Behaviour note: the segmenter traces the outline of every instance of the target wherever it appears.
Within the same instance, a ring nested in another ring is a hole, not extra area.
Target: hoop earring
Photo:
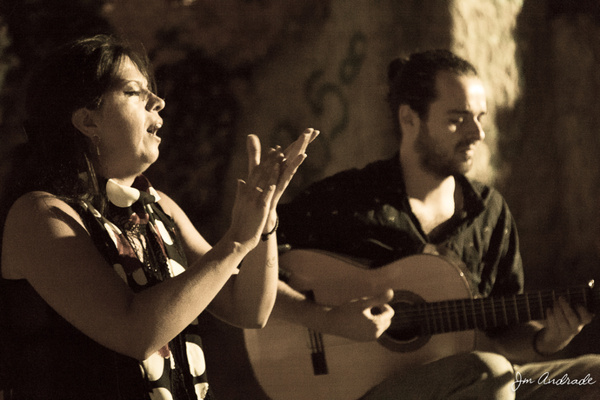
[[[94,145],[95,149],[96,156],[98,156],[98,158],[101,154],[99,146],[100,142],[100,137],[97,135],[93,135],[92,137],[92,141]]]
[[[90,160],[89,156],[86,154],[84,155],[87,167],[87,171],[83,173],[91,182],[95,194],[97,194],[101,193],[100,190],[96,173],[93,164]]]

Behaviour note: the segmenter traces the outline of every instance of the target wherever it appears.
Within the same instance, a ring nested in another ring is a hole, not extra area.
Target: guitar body
[[[245,330],[244,335],[249,357],[257,379],[269,397],[274,400],[355,400],[387,377],[424,363],[455,354],[475,350],[476,335],[474,330],[439,334],[425,337],[399,338],[384,334],[378,342],[357,342],[340,337],[315,333],[302,326],[271,318],[266,327],[260,330]],[[391,305],[400,303],[413,304],[421,301],[432,302],[471,297],[469,286],[460,268],[438,256],[422,254],[409,257],[377,269],[366,269],[345,259],[327,253],[307,250],[293,250],[281,257],[280,266],[290,274],[289,285],[301,292],[312,291],[316,303],[334,306],[362,297],[378,295],[388,288],[394,289],[395,295]],[[312,360],[314,347],[321,349],[326,371],[317,371]]]

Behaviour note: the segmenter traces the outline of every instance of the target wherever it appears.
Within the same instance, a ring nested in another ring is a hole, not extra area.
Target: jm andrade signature
[[[516,372],[515,379],[512,385],[512,390],[515,391],[523,384],[553,385],[561,386],[562,385],[575,385],[582,386],[595,384],[597,382],[588,374],[583,378],[579,379],[575,379],[571,378],[566,374],[559,378],[550,378],[549,374],[547,371],[538,378],[540,379],[523,378],[519,372]]]

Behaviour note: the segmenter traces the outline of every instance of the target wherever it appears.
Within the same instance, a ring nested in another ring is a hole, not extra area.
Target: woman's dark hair
[[[121,62],[124,57],[130,58],[148,80],[153,91],[155,85],[145,53],[139,53],[122,41],[112,36],[98,35],[93,37],[80,39],[60,47],[41,62],[33,72],[29,80],[26,101],[26,118],[24,124],[27,140],[19,151],[21,169],[19,186],[24,186],[22,191],[37,190],[46,190],[58,196],[74,199],[98,196],[95,175],[91,161],[90,140],[75,128],[71,121],[72,113],[81,108],[96,109],[100,107],[103,94],[113,85]]]
[[[25,107],[26,117],[23,125],[27,138],[26,142],[15,149],[12,160],[12,169],[7,176],[0,200],[0,229],[2,229],[9,208],[20,195],[33,190],[47,191],[68,201],[89,200],[98,207],[103,208],[104,200],[103,190],[99,189],[94,168],[91,161],[94,157],[90,140],[75,128],[71,122],[72,114],[80,108],[97,109],[101,106],[102,96],[114,84],[120,64],[124,57],[130,58],[148,80],[152,91],[156,88],[145,52],[138,52],[118,38],[106,34],[76,40],[60,47],[48,55],[32,72],[28,81]]]
[[[415,53],[408,58],[396,58],[388,65],[388,77],[389,85],[388,102],[396,130],[400,139],[402,135],[397,115],[400,105],[407,104],[423,119],[427,118],[430,104],[437,98],[436,79],[438,72],[446,71],[461,75],[478,75],[476,68],[467,61],[446,50],[438,49]]]

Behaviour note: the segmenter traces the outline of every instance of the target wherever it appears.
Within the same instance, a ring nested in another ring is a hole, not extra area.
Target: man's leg
[[[388,400],[401,399],[411,400],[442,399],[446,400],[461,399],[489,399],[506,400],[515,398],[515,393],[511,388],[514,378],[514,372],[512,364],[505,358],[497,354],[484,352],[472,352],[449,357],[417,367],[406,372],[389,378],[369,391],[361,400]]]

